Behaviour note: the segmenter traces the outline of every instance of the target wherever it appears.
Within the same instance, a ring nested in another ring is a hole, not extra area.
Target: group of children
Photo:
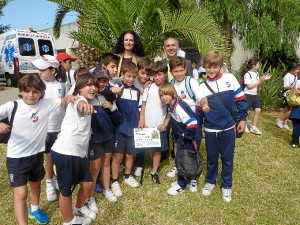
[[[83,68],[76,70],[76,81],[71,95],[67,95],[68,91],[62,81],[57,77],[60,67],[59,62],[52,56],[45,55],[33,63],[39,70],[39,76],[27,75],[20,79],[18,86],[21,99],[17,101],[18,107],[7,148],[7,166],[11,184],[14,189],[14,207],[18,224],[27,224],[27,218],[34,219],[43,224],[49,223],[49,217],[39,208],[40,186],[45,173],[43,165],[43,153],[46,149],[46,191],[48,200],[54,202],[57,198],[56,187],[59,191],[59,206],[65,224],[90,224],[96,217],[99,210],[94,195],[94,191],[97,179],[100,173],[105,198],[114,203],[123,193],[120,184],[120,166],[123,162],[125,166],[123,183],[136,189],[140,184],[132,173],[133,167],[142,168],[146,151],[152,160],[151,178],[154,183],[160,184],[159,169],[162,153],[169,150],[169,133],[174,144],[175,158],[175,166],[167,175],[176,176],[177,152],[187,148],[198,151],[204,133],[207,155],[207,168],[206,183],[202,191],[203,196],[209,196],[215,186],[218,173],[218,160],[220,154],[222,166],[221,178],[222,196],[226,203],[232,200],[232,183],[233,163],[236,133],[245,131],[248,106],[245,94],[233,74],[222,72],[223,58],[217,51],[211,51],[204,57],[203,62],[208,78],[200,87],[196,80],[186,76],[186,63],[184,58],[175,56],[166,64],[160,61],[153,63],[147,58],[140,58],[137,63],[129,62],[122,66],[121,77],[116,77],[119,60],[118,56],[111,53],[102,54],[101,67],[97,67],[88,72]],[[133,129],[157,128],[160,133],[161,148],[135,149]],[[172,196],[182,194],[188,185],[191,191],[197,191],[197,181],[178,177],[177,181],[172,183],[167,193]],[[13,101],[0,106],[0,119],[11,116],[13,108]],[[27,179],[30,185],[31,201],[29,214],[26,207]],[[72,193],[77,184],[80,184],[74,209],[72,207]],[[232,114],[238,115],[241,120],[236,127]],[[53,164],[55,165],[57,178],[54,180]],[[168,81],[168,71],[172,74],[173,80]],[[5,125],[0,123],[0,133]],[[140,175],[139,171],[135,171],[134,175]],[[220,102],[221,97],[225,103]],[[249,84],[255,85],[249,80]]]

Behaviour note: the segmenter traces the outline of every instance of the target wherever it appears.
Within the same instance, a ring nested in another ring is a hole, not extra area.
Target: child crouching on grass
[[[69,104],[66,110],[66,114],[62,122],[61,131],[50,152],[52,159],[56,167],[57,179],[60,190],[59,205],[62,215],[64,221],[63,225],[78,224],[90,224],[96,217],[97,210],[98,208],[94,199],[90,199],[87,201],[89,194],[93,188],[93,179],[90,172],[90,165],[87,156],[86,157],[90,136],[91,120],[91,116],[94,112],[93,106],[87,104],[88,100],[93,100],[97,94],[99,85],[97,79],[88,73],[78,77],[75,88],[74,93],[79,98],[76,102]],[[72,193],[79,182],[80,188],[78,192],[77,199],[74,209],[74,215],[72,208]]]
[[[176,148],[177,153],[184,149],[193,149],[197,151],[199,147],[199,143],[196,139],[196,133],[198,124],[195,113],[192,110],[187,104],[187,103],[182,100],[178,97],[177,93],[174,87],[171,83],[164,83],[159,89],[159,95],[164,104],[168,105],[168,111],[172,118],[173,126],[173,132],[176,142]],[[173,183],[167,191],[168,194],[174,196],[183,193],[184,189],[190,182],[190,180],[186,180],[182,177],[178,177],[178,181]],[[177,164],[178,154],[175,154],[175,164]],[[184,140],[184,145],[181,149],[181,144]]]
[[[49,223],[49,217],[39,208],[39,204],[41,187],[41,181],[45,174],[43,163],[43,153],[45,149],[45,141],[47,134],[48,119],[50,114],[58,109],[61,104],[65,104],[76,99],[74,96],[67,97],[59,99],[49,99],[43,98],[46,88],[45,84],[38,75],[26,75],[18,81],[19,96],[21,99],[17,101],[17,106],[12,129],[7,124],[5,130],[2,129],[6,126],[0,123],[2,128],[1,132],[6,133],[11,129],[11,134],[7,146],[7,155],[6,164],[10,181],[14,194],[14,209],[18,225],[23,225],[28,224],[28,219],[35,219],[38,223],[43,224]],[[7,117],[11,118],[14,102],[8,102],[0,106],[0,119]],[[31,204],[28,212],[26,201],[27,201],[27,182],[29,183],[30,190]]]

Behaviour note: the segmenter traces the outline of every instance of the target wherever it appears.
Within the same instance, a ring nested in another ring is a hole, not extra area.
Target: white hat
[[[42,70],[46,69],[50,67],[57,68],[59,68],[60,63],[59,62],[54,56],[50,55],[43,55],[42,57],[32,62],[35,67],[40,70]]]

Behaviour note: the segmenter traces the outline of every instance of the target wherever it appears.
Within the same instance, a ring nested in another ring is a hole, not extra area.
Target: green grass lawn
[[[198,192],[192,193],[187,190],[181,195],[173,197],[167,195],[166,191],[173,180],[167,177],[166,173],[170,170],[173,164],[171,160],[162,164],[160,175],[161,185],[152,184],[149,173],[150,169],[148,165],[146,169],[144,184],[136,189],[130,188],[121,183],[123,190],[123,196],[115,203],[110,203],[100,194],[96,194],[96,199],[101,210],[93,224],[179,224],[300,224],[300,181],[299,177],[300,161],[300,148],[292,149],[289,144],[291,133],[280,129],[275,126],[275,119],[280,113],[264,113],[260,119],[258,128],[264,133],[260,136],[256,136],[249,133],[244,134],[243,138],[237,140],[235,155],[233,194],[233,200],[230,204],[222,201],[219,178],[217,184],[210,197],[205,197],[201,194],[206,172],[206,165],[198,183]],[[5,164],[6,146],[0,144],[0,224],[15,224],[12,200],[12,190],[9,185]],[[46,202],[44,180],[40,206],[51,216],[50,224],[62,224],[62,220],[58,206],[58,202],[50,203]],[[201,150],[206,163],[205,147],[202,143]]]

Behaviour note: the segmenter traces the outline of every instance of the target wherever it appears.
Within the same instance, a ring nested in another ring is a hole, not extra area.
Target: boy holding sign
[[[152,67],[153,77],[154,83],[148,86],[144,91],[142,102],[142,108],[140,112],[140,116],[138,128],[156,128],[160,131],[160,135],[161,147],[155,148],[151,148],[150,157],[153,162],[151,174],[152,179],[154,183],[159,184],[160,183],[157,171],[160,163],[161,156],[161,152],[168,149],[168,137],[166,129],[168,125],[170,120],[170,116],[167,112],[166,105],[160,100],[159,93],[159,87],[164,84],[168,69],[166,64],[160,61],[155,63]]]

